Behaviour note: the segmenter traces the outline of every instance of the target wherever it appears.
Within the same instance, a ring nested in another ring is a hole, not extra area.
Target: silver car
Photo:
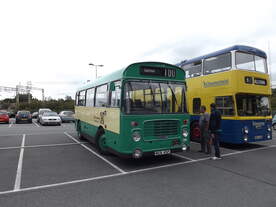
[[[40,109],[39,109],[37,118],[37,122],[41,124],[41,118],[43,113],[46,112],[51,112],[51,109],[46,108],[42,108]]]
[[[59,116],[56,112],[50,111],[52,112],[44,112],[41,117],[40,121],[41,125],[61,125],[61,120]]]
[[[59,114],[60,117],[62,122],[74,122],[75,120],[74,116],[74,112],[70,111],[61,111]]]

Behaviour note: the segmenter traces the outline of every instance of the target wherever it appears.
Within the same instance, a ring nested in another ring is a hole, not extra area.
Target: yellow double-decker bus
[[[226,143],[243,144],[241,143],[269,140],[272,138],[271,121],[272,119],[270,102],[271,90],[270,81],[267,68],[267,57],[265,52],[256,48],[240,45],[236,45],[231,47],[202,56],[181,62],[177,65],[184,69],[186,73],[188,110],[191,115],[191,140],[199,140],[200,136],[200,132],[198,123],[201,105],[205,105],[210,113],[210,104],[215,102],[222,115],[222,130],[221,141]]]

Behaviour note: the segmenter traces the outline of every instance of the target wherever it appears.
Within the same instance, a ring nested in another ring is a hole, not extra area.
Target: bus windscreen
[[[186,112],[184,105],[185,97],[184,99],[185,93],[185,88],[184,84],[180,83],[165,82],[143,81],[129,81],[125,83],[125,88],[124,103],[125,113],[130,114],[141,114],[152,113],[156,114],[169,113],[182,113]]]

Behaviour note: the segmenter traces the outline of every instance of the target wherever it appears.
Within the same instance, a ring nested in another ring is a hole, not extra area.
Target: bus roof
[[[140,66],[141,65],[152,65],[152,64],[157,67],[157,66],[162,67],[167,66],[175,68],[176,66],[171,64],[160,62],[139,62],[131,64],[125,68],[115,71],[97,79],[97,80],[87,84],[77,89],[79,90],[76,91],[86,90],[84,89],[95,87],[99,85],[114,81],[119,80],[123,79],[122,78],[130,77],[135,77],[136,74],[132,73],[134,72],[129,69],[136,67],[135,68]],[[184,81],[185,76],[185,72],[183,69],[179,68],[182,72],[183,70],[183,77],[182,77],[179,79]]]
[[[260,57],[267,58],[267,56],[265,52],[259,49],[253,47],[242,45],[235,45],[228,48],[227,48],[214,52],[198,57],[183,61],[176,65],[178,66],[182,66],[191,63],[196,62],[200,60],[205,59],[216,56],[224,54],[229,52],[235,50],[243,52],[249,53],[260,56]]]

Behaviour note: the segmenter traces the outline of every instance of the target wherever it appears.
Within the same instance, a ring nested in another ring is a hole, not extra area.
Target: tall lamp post
[[[101,65],[92,64],[94,63],[89,63],[89,66],[95,66],[96,74],[96,80],[97,78],[97,67],[103,67],[105,65],[99,64]]]

